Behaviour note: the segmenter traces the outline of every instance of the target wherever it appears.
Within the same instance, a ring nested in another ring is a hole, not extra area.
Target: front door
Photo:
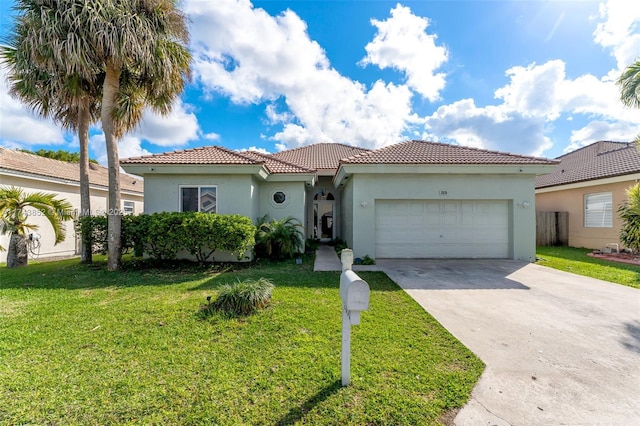
[[[323,241],[328,241],[334,238],[334,200],[319,200],[314,202],[314,238]]]

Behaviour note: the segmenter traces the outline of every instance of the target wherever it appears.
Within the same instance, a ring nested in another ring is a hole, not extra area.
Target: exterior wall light
[[[528,208],[530,204],[528,203],[530,202],[524,201],[521,204],[521,206],[524,208]]]
[[[362,201],[361,203],[361,207],[366,208],[368,204],[366,201]]]

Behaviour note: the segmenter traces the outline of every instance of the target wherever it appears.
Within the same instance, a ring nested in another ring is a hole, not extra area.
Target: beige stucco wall
[[[262,182],[259,188],[259,192],[260,216],[268,215],[272,219],[281,219],[288,216],[294,217],[305,227],[305,209],[306,203],[305,184],[302,182]],[[273,194],[278,191],[285,192],[285,202],[281,204],[276,204],[273,200]]]
[[[304,181],[280,181],[270,182],[260,181],[250,174],[226,175],[195,175],[156,174],[147,176],[145,183],[145,212],[150,213],[166,211],[180,211],[180,186],[217,186],[217,212],[221,214],[237,214],[248,216],[255,224],[258,218],[267,215],[272,219],[279,219],[289,216],[296,217],[304,227],[306,203],[305,186]],[[234,261],[238,258],[225,253],[217,252],[214,257],[218,261]],[[273,194],[277,191],[283,191],[286,196],[285,202],[277,205],[273,200]],[[193,259],[188,253],[181,253],[177,257]]]
[[[37,233],[41,235],[40,248],[37,258],[43,258],[55,256],[69,256],[78,254],[79,248],[72,220],[65,222],[66,236],[65,241],[55,245],[55,237],[47,219],[34,210],[30,210],[30,218],[29,222],[38,225]],[[0,184],[4,186],[15,186],[23,188],[25,192],[40,192],[55,193],[58,197],[69,201],[75,210],[80,211],[80,197],[79,182],[65,182],[14,176],[2,175],[0,179]],[[90,191],[91,209],[94,215],[106,214],[108,194],[106,189],[92,187]],[[122,201],[133,201],[135,213],[142,213],[144,206],[143,195],[122,192]],[[2,235],[0,239],[0,245],[7,249],[9,241],[9,235]],[[6,262],[6,250],[0,253],[0,262]]]
[[[166,212],[178,212],[180,205],[180,186],[216,186],[217,206],[217,212],[223,214],[241,214],[256,220],[253,197],[258,196],[252,177],[248,175],[149,175],[145,181],[145,213]]]
[[[347,212],[342,219],[353,222],[349,225],[348,221],[342,229],[352,228],[347,240],[352,247],[357,258],[366,255],[375,256],[375,205],[377,200],[445,199],[458,200],[505,200],[509,202],[511,228],[510,235],[510,258],[520,260],[535,261],[535,216],[534,175],[513,174],[491,175],[474,174],[462,175],[450,174],[400,175],[366,174],[354,174],[346,187],[344,198],[351,198],[351,208],[345,202],[345,209],[351,209],[352,220]],[[440,196],[441,190],[447,190],[447,196]],[[524,201],[530,204],[527,208],[521,207]],[[366,207],[361,206],[366,201]],[[352,195],[347,192],[352,190]]]
[[[625,189],[634,184],[635,180],[630,180],[602,185],[594,185],[548,192],[536,192],[536,211],[559,211],[568,212],[568,245],[574,247],[582,247],[594,249],[603,247],[609,243],[619,243],[619,234],[622,224],[616,209],[627,200]],[[609,228],[588,228],[584,226],[584,206],[585,194],[612,192],[613,210],[613,226]]]
[[[341,204],[342,208],[340,209],[341,223],[340,231],[341,233],[341,238],[344,239],[349,247],[353,247],[353,220],[354,214],[353,185],[353,181],[349,180],[341,192]]]

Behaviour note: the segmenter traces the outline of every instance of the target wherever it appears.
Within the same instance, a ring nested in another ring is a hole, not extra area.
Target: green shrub
[[[620,239],[624,246],[636,253],[640,251],[640,183],[638,183],[626,189],[626,192],[628,201],[619,207],[618,212],[623,222],[620,234]]]
[[[278,220],[274,219],[270,221],[266,215],[259,219],[255,236],[255,246],[254,250],[256,257],[261,258],[282,259],[291,258],[298,254],[303,248],[303,237],[302,226],[298,220],[292,217],[288,217]]]
[[[163,260],[175,259],[180,250],[187,250],[200,262],[209,261],[216,250],[228,251],[241,257],[254,243],[255,228],[250,219],[240,215],[222,215],[207,213],[185,212],[163,212],[159,213],[122,216],[121,248],[123,252],[133,249],[135,256],[142,256],[146,251],[152,259]],[[107,253],[107,216],[88,216],[79,219],[76,224],[83,238],[88,238],[92,241],[93,253]]]
[[[358,258],[354,260],[354,263],[360,265],[374,265],[376,264],[375,260],[368,255],[366,255],[362,258]]]
[[[328,244],[328,245],[333,246],[335,250],[339,257],[341,256],[341,251],[347,248],[348,248],[347,242],[346,241],[339,238],[336,238],[331,240]]]
[[[310,238],[305,241],[305,252],[315,252],[319,247],[319,240],[317,239],[312,239]]]
[[[182,225],[183,243],[185,247],[199,262],[203,263],[209,260],[216,250],[222,250],[229,251],[233,254],[238,254],[239,260],[254,243],[255,228],[248,217],[237,215],[222,215],[206,213],[192,213],[184,218]]]
[[[107,247],[108,237],[107,226],[107,215],[101,216],[85,216],[78,218],[75,222],[76,232],[79,232],[83,241],[91,241],[92,253],[107,254]]]
[[[122,248],[127,251],[133,248],[134,256],[138,257],[142,257],[144,253],[145,242],[147,238],[152,215],[144,214],[139,215],[127,215],[122,217]]]
[[[221,286],[216,299],[204,308],[220,311],[229,312],[238,315],[248,315],[269,305],[271,300],[271,294],[274,287],[271,281],[265,278],[261,278],[257,280],[249,280]]]

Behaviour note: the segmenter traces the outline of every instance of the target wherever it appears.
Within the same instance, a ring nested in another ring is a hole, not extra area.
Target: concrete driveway
[[[640,425],[640,290],[559,271],[537,265],[507,260],[400,260],[380,259],[376,262],[384,271],[447,329],[486,363],[487,367],[472,394],[472,398],[455,419],[456,425]]]

